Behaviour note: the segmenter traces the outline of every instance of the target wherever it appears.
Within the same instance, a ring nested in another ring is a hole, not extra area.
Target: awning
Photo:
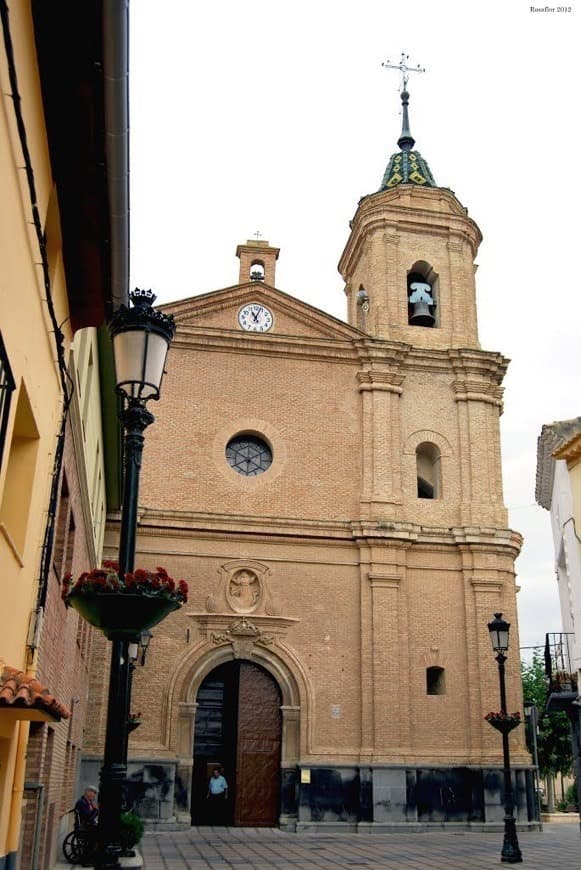
[[[0,717],[14,719],[38,721],[58,721],[69,718],[71,714],[67,707],[55,698],[44,685],[34,677],[27,675],[22,671],[4,664],[0,662]]]

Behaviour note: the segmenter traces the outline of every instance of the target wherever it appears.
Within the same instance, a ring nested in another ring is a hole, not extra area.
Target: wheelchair
[[[73,864],[78,864],[86,866],[92,866],[92,862],[95,856],[97,845],[97,826],[93,825],[89,826],[83,825],[76,810],[69,811],[75,814],[75,822],[74,829],[64,839],[62,846],[64,856],[68,863]]]

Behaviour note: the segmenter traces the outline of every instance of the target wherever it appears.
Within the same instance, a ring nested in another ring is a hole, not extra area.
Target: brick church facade
[[[155,424],[148,432],[142,472],[136,566],[161,566],[190,584],[190,601],[156,628],[145,666],[134,671],[133,706],[144,719],[130,739],[130,789],[143,816],[158,824],[208,824],[207,778],[215,765],[222,766],[231,791],[219,822],[240,825],[280,825],[288,830],[341,827],[378,830],[446,823],[477,827],[502,823],[502,741],[483,716],[498,707],[498,676],[486,625],[497,610],[513,624],[507,669],[509,710],[522,710],[514,566],[522,538],[508,528],[502,492],[499,422],[507,360],[499,353],[482,350],[478,340],[474,273],[481,232],[451,190],[438,187],[410,137],[401,137],[379,191],[360,200],[339,265],[345,284],[348,319],[341,321],[276,289],[277,249],[260,239],[239,246],[240,276],[236,285],[165,306],[177,323]],[[532,768],[521,727],[511,734],[518,824],[535,824]],[[105,722],[94,720],[91,737],[95,755],[85,758],[86,777],[95,779]],[[109,525],[109,553],[114,557],[118,527],[114,516]]]

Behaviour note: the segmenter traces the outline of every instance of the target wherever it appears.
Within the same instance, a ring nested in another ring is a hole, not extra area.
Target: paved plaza
[[[261,870],[265,868],[358,868],[387,867],[399,870],[483,870],[501,867],[502,832],[484,833],[461,831],[379,834],[284,833],[277,829],[229,828],[193,828],[189,831],[176,833],[147,833],[140,844],[145,870],[199,870],[206,867],[215,870]],[[581,867],[581,841],[578,821],[546,824],[542,832],[519,833],[519,841],[523,856],[523,866],[531,870],[574,870]]]

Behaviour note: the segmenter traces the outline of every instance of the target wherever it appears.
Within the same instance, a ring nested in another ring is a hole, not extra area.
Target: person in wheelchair
[[[94,827],[98,824],[98,806],[96,801],[97,797],[97,789],[93,786],[88,786],[81,797],[77,801],[75,805],[75,814],[78,821],[78,826],[82,829]]]
[[[74,830],[67,835],[63,842],[63,853],[67,861],[72,864],[80,864],[87,867],[93,866],[97,841],[98,807],[96,802],[97,791],[92,785],[85,789],[83,794],[77,801],[73,809],[75,820]]]

